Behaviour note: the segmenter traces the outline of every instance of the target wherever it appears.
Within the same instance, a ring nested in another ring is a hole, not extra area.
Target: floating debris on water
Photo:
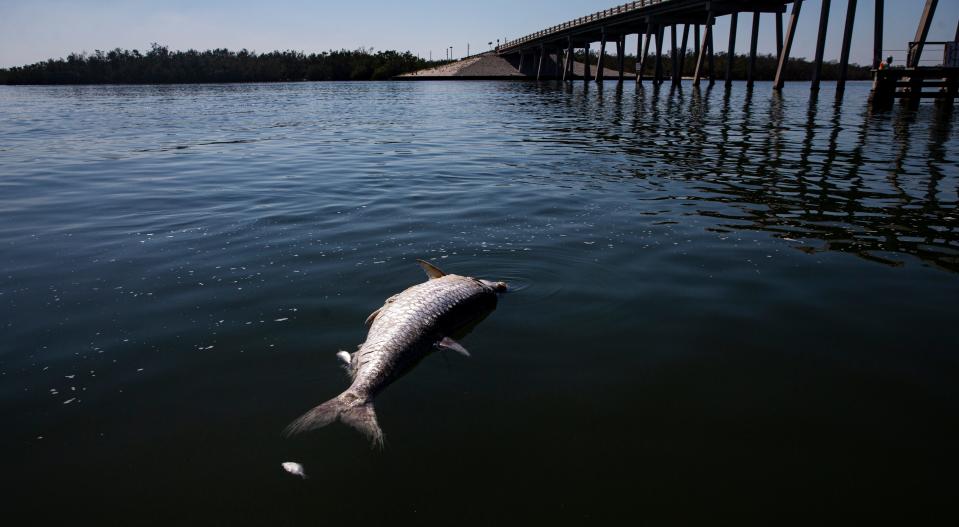
[[[303,465],[295,462],[285,462],[280,466],[286,471],[291,474],[298,476],[304,479],[308,479],[304,469]]]

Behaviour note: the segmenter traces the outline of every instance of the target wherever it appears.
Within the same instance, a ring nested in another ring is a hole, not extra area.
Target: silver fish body
[[[383,446],[383,434],[377,422],[372,401],[384,388],[407,372],[426,356],[439,349],[448,349],[467,354],[465,349],[453,339],[491,312],[497,305],[497,293],[506,291],[506,284],[446,273],[425,262],[420,262],[430,277],[429,281],[411,287],[387,300],[383,306],[372,314],[368,320],[370,326],[366,341],[352,354],[341,353],[337,355],[349,359],[348,370],[353,380],[351,386],[337,397],[316,407],[302,416],[287,427],[287,434],[293,434],[322,427],[339,419],[367,435],[375,445]]]

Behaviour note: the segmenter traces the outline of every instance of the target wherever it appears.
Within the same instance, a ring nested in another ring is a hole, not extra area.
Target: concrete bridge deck
[[[640,0],[620,5],[550,27],[500,45],[496,50],[499,54],[509,54],[543,45],[556,45],[572,39],[575,48],[585,44],[602,41],[604,31],[608,40],[630,34],[644,33],[649,25],[705,24],[711,10],[713,17],[742,12],[784,13],[786,5],[794,0],[724,0],[718,1],[696,0]]]
[[[804,0],[637,0],[559,24],[502,44],[494,50],[497,54],[517,64],[519,70],[532,69],[537,79],[548,77],[570,80],[576,77],[573,70],[575,50],[582,49],[585,60],[582,78],[590,79],[590,44],[600,42],[598,63],[603,64],[607,43],[615,44],[618,63],[618,81],[624,80],[625,41],[626,35],[637,34],[637,51],[636,80],[640,82],[654,41],[654,82],[663,82],[667,72],[663,71],[662,51],[666,29],[670,29],[672,71],[667,74],[678,84],[685,74],[682,70],[691,29],[693,29],[695,65],[692,75],[694,86],[705,76],[712,84],[717,78],[714,59],[713,27],[718,16],[729,16],[729,39],[726,56],[735,57],[738,15],[743,12],[752,14],[751,40],[747,68],[747,83],[752,86],[755,77],[758,35],[763,14],[774,15],[778,63],[773,87],[778,90],[784,86],[783,73],[789,58]],[[942,88],[943,97],[951,102],[956,96],[956,76],[949,72],[957,67],[945,63],[935,71],[918,65],[939,0],[925,0],[915,38],[908,45],[907,69],[915,73],[904,77],[913,79],[909,89],[902,92],[917,98],[923,84]],[[820,6],[816,53],[811,74],[811,90],[818,90],[820,85],[831,0],[819,0]],[[841,93],[845,85],[858,0],[847,0],[837,91]],[[873,69],[879,71],[883,53],[884,0],[873,0],[875,13],[872,35],[874,44]],[[726,85],[732,82],[733,60],[726,60],[725,80]],[[596,71],[595,80],[599,82],[607,78],[606,72]],[[677,29],[683,25],[682,44],[677,46]],[[784,34],[784,14],[791,3],[791,10]],[[877,84],[890,75],[876,75]],[[959,28],[954,41],[959,51]],[[915,1],[916,10],[923,4]]]

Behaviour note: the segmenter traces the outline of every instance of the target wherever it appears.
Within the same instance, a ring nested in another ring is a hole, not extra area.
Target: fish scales
[[[375,445],[383,445],[383,435],[377,421],[372,402],[375,396],[436,349],[449,349],[468,355],[464,347],[451,338],[496,308],[497,294],[507,290],[507,284],[452,274],[447,275],[428,262],[418,261],[431,279],[426,282],[413,286],[390,298],[366,320],[371,325],[366,340],[353,355],[342,352],[336,354],[346,362],[353,381],[350,387],[338,396],[314,408],[289,425],[286,430],[289,435],[325,426],[339,420],[366,434]]]
[[[361,345],[351,364],[355,378],[354,387],[372,396],[389,381],[392,374],[405,371],[405,366],[415,363],[431,352],[438,340],[437,335],[445,330],[453,330],[458,321],[457,312],[459,308],[469,308],[474,296],[489,295],[495,303],[495,294],[492,289],[471,278],[454,275],[447,276],[414,286],[399,294],[394,301],[386,305],[371,325],[366,342]]]

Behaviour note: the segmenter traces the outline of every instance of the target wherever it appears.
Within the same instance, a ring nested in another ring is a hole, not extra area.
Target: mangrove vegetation
[[[388,79],[399,74],[442,64],[443,61],[427,61],[408,52],[388,51],[374,51],[370,49],[342,50],[307,54],[295,51],[276,51],[259,54],[249,50],[232,51],[227,49],[172,51],[166,46],[153,44],[149,51],[115,49],[107,52],[98,50],[91,54],[73,53],[66,58],[54,59],[23,66],[0,70],[0,84],[151,84],[315,81],[350,80],[373,80]]]

